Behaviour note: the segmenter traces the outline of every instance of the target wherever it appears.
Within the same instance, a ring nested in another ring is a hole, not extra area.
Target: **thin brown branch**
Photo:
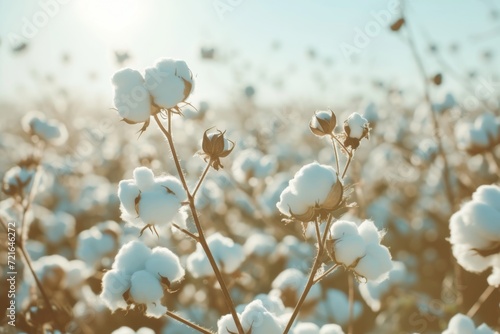
[[[167,316],[186,325],[187,326],[192,328],[196,330],[201,333],[208,334],[213,334],[213,332],[194,323],[184,318],[173,312],[169,311],[168,311],[164,314]]]

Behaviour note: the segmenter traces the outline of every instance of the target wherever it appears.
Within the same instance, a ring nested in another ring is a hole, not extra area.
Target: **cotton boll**
[[[257,234],[252,234],[246,241],[244,245],[244,251],[245,255],[250,256],[248,255],[253,255],[261,257],[267,256],[275,252],[276,247],[277,243],[276,239],[271,235],[267,234],[259,233]]]
[[[82,231],[78,236],[77,241],[76,249],[75,253],[76,257],[86,262],[90,266],[96,266],[105,255],[113,251],[116,243],[114,238],[110,235],[106,233],[102,233],[96,228],[92,227],[91,229]]]
[[[276,205],[280,212],[285,215],[289,216],[291,214],[298,215],[302,215],[308,212],[310,203],[305,201],[292,190],[292,188],[287,188],[281,193],[280,200]]]
[[[499,332],[494,331],[487,325],[483,323],[483,324],[476,328],[474,334],[496,334]]]
[[[388,272],[391,270],[392,266],[391,255],[387,247],[377,244],[368,244],[366,248],[366,252],[365,256],[361,258],[355,268],[356,273],[364,277],[368,280],[375,281],[379,281],[387,277]]]
[[[368,121],[362,116],[358,113],[355,112],[350,115],[345,122],[349,130],[348,135],[350,138],[354,138],[360,140],[366,135],[366,129],[368,126]]]
[[[126,273],[130,275],[144,268],[145,264],[152,254],[151,249],[141,242],[136,240],[134,240],[122,246],[117,255],[113,264],[112,268]]]
[[[369,220],[366,220],[361,223],[358,230],[360,235],[364,240],[367,244],[379,244],[382,237],[380,230],[379,232],[373,221]]]
[[[350,266],[358,259],[365,255],[366,245],[364,241],[361,236],[357,235],[346,235],[336,240],[333,247],[335,259],[337,262],[346,266]]]
[[[488,205],[492,207],[497,211],[500,212],[500,187],[495,185],[483,185],[478,187],[472,196],[473,201],[480,202]]]
[[[319,334],[320,329],[316,324],[309,322],[299,322],[293,329],[293,334]]]
[[[167,278],[170,282],[174,282],[179,280],[183,278],[185,273],[184,269],[181,267],[179,259],[173,252],[166,248],[162,247],[155,247],[152,251],[150,258],[146,261],[145,266],[146,270],[154,275],[159,279],[163,277]]]
[[[262,302],[262,304],[266,310],[275,315],[278,316],[282,315],[285,311],[285,307],[281,299],[275,296],[271,296],[267,294],[258,294],[254,299],[254,300],[258,300]]]
[[[161,304],[161,299],[156,300],[158,301],[147,303],[146,306],[147,306],[146,310],[145,315],[149,317],[160,318],[164,316],[167,311],[167,307]]]
[[[477,252],[473,250],[467,245],[460,244],[452,245],[452,250],[453,254],[457,261],[462,267],[468,271],[473,272],[479,273],[487,269],[490,265],[490,258],[481,256]]]
[[[496,124],[495,116],[491,113],[490,112],[486,112],[477,117],[474,123],[474,127],[483,131],[488,138],[490,140],[494,141],[498,136],[498,128]]]
[[[467,223],[477,227],[477,232],[484,238],[488,240],[495,241],[500,240],[500,224],[497,223],[500,221],[500,212],[496,210],[487,204],[482,203],[478,202],[468,202],[461,210],[464,216],[464,220],[467,225]]]
[[[114,94],[114,105],[121,117],[128,121],[139,123],[148,121],[151,113],[151,103],[150,96],[146,88],[144,79],[141,73],[135,70],[129,68],[125,68],[115,73],[111,79],[115,89]]]
[[[483,238],[475,226],[464,222],[464,215],[462,211],[457,211],[450,219],[450,241],[452,245],[459,244],[466,244],[474,248],[482,249],[489,246],[489,241]]]
[[[344,237],[342,236],[359,235],[358,228],[356,224],[356,223],[349,221],[343,220],[339,220],[332,225],[331,230],[332,239],[338,239]]]
[[[236,326],[233,318],[231,314],[227,314],[227,315],[222,316],[217,322],[218,331],[216,332],[219,334],[223,334],[238,333],[238,330]],[[238,316],[241,318],[239,315]]]
[[[84,281],[90,276],[91,272],[83,261],[79,260],[73,260],[68,262],[67,266],[65,267],[66,277],[65,285],[69,288],[73,288],[81,286]]]
[[[177,178],[170,176],[161,176],[156,179],[156,183],[161,186],[165,188],[168,188],[171,193],[177,197],[179,201],[185,201],[187,200],[187,196],[182,184]]]
[[[459,313],[452,317],[448,325],[447,331],[446,329],[443,333],[444,334],[474,334],[475,332],[475,326],[472,320],[468,317],[464,315]]]
[[[185,101],[192,91],[194,87],[194,84],[191,72],[185,62],[180,60],[166,59],[159,59],[154,67],[146,69],[145,76],[146,85],[156,104],[162,108],[169,109],[174,107],[181,102]]]
[[[260,300],[254,300],[246,306],[245,310],[241,313],[241,319],[242,325],[247,333],[251,329],[251,334],[259,334],[280,333],[282,329],[278,318],[276,317],[265,308]]]
[[[123,326],[113,331],[111,334],[136,334],[136,332],[132,329],[131,328],[126,326]]]
[[[290,182],[290,186],[294,189],[298,196],[308,203],[312,204],[317,203],[321,204],[325,201],[333,186],[337,181],[337,175],[335,170],[332,166],[321,165],[316,162],[304,166],[295,174],[294,179]]]
[[[282,295],[286,292],[290,292],[294,293],[294,299],[298,299],[305,286],[307,282],[307,276],[299,270],[294,268],[290,268],[283,271],[273,280],[272,284],[272,288],[278,292],[278,295]],[[306,301],[314,301],[320,299],[322,291],[320,285],[317,284],[312,286],[306,298]]]
[[[151,224],[151,225],[171,222],[173,218],[177,213],[181,206],[180,202],[176,196],[167,192],[167,190],[163,188],[157,188],[153,191],[149,191],[141,193],[141,197],[138,206],[139,216],[142,222],[146,224]]]
[[[146,167],[139,167],[134,169],[133,174],[134,179],[137,186],[141,192],[147,191],[151,189],[155,184],[154,175],[151,169],[150,169]]]
[[[342,327],[336,324],[326,324],[320,329],[319,334],[344,334]]]
[[[139,188],[137,186],[133,180],[123,180],[119,182],[118,191],[118,196],[120,200],[121,206],[120,208],[122,212],[125,211],[129,215],[137,215],[135,207],[135,199],[139,196],[140,192]]]
[[[123,294],[131,287],[130,278],[131,276],[117,270],[110,270],[105,273],[102,279],[102,291],[100,297],[112,312],[119,308],[125,309],[127,307],[127,303],[123,298]]]
[[[495,266],[497,267],[493,267],[492,273],[488,276],[487,280],[488,284],[497,288],[500,286],[500,266]],[[500,257],[498,254],[496,258]],[[500,261],[496,261],[499,262],[500,262]]]
[[[131,278],[131,282],[130,295],[135,303],[142,303],[146,304],[158,301],[163,295],[163,289],[160,282],[155,275],[149,272],[144,270],[140,270],[132,274]]]

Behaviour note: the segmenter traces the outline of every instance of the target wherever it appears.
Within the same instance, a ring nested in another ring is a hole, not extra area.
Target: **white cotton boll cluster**
[[[75,218],[71,215],[65,212],[57,211],[57,212],[46,215],[41,219],[40,227],[44,233],[45,238],[48,242],[52,244],[56,244],[60,243],[74,235],[76,222]]]
[[[444,334],[498,334],[498,333],[485,324],[483,324],[476,328],[476,327],[472,319],[465,315],[458,313],[450,319],[448,326],[446,330],[441,333]]]
[[[90,267],[98,267],[104,258],[112,253],[117,247],[118,237],[121,233],[121,229],[117,223],[113,221],[106,221],[96,225],[87,230],[82,231],[77,238],[76,250],[75,253],[76,257],[82,260]]]
[[[272,289],[269,296],[279,296],[283,301],[283,296],[291,294],[294,300],[297,301],[299,298],[307,283],[308,277],[301,271],[294,268],[290,268],[283,271],[273,280],[272,285]],[[321,285],[315,283],[311,288],[306,298],[306,302],[311,302],[319,300],[321,297],[322,292]]]
[[[246,306],[243,312],[238,315],[245,333],[260,334],[280,333],[283,329],[280,320],[266,309],[260,300],[254,300]],[[237,333],[238,331],[231,315],[229,314],[223,316],[218,320],[217,325],[218,329],[217,334],[224,334]]]
[[[388,277],[384,280],[379,282],[375,282],[369,281],[365,284],[360,284],[359,287],[360,294],[367,304],[374,312],[378,312],[381,308],[382,303],[382,299],[390,290],[394,285],[400,284],[404,282],[407,274],[405,266],[403,262],[393,261],[393,267],[389,273]]]
[[[233,163],[232,168],[232,172],[236,180],[241,183],[247,183],[249,179],[254,178],[261,179],[273,174],[277,168],[277,159],[272,155],[265,155],[257,149],[247,149],[242,151],[241,151]]]
[[[120,70],[113,75],[112,80],[114,87],[114,105],[121,117],[128,122],[135,123],[139,123],[148,121],[151,114],[151,102],[150,95],[146,87],[144,78],[140,72],[129,68],[125,68]]]
[[[350,304],[347,295],[343,291],[335,289],[328,289],[325,294],[324,300],[323,298],[316,308],[316,317],[317,317],[327,323],[335,323],[341,326],[348,324],[349,320],[349,314]],[[354,320],[360,317],[363,311],[363,305],[361,302],[356,300],[353,305],[353,318]]]
[[[100,296],[111,311],[113,312],[118,309],[126,309],[129,302],[146,305],[146,310],[145,315],[151,317],[160,318],[168,309],[160,303],[163,296],[163,284],[167,284],[167,288],[170,283],[181,280],[185,273],[180,264],[179,258],[167,248],[161,247],[149,248],[141,242],[134,240],[122,246],[116,257],[111,270],[105,273],[102,280],[102,291]],[[131,300],[125,300],[124,295],[128,290]]]
[[[358,112],[354,112],[347,118],[344,124],[344,128],[349,138],[357,139],[360,140],[365,137],[368,131],[369,125],[367,119],[361,116]]]
[[[367,220],[363,221],[359,226],[353,222],[341,220],[334,223],[331,229],[331,236],[333,240],[333,253],[337,263],[353,269],[357,275],[361,276],[370,281],[380,281],[386,278],[392,267],[391,255],[387,247],[380,244],[382,238],[384,233],[378,230],[373,221]]]
[[[62,123],[54,119],[47,119],[43,113],[37,112],[29,112],[23,117],[22,122],[22,126],[24,131],[32,135],[35,135],[42,140],[50,143],[54,145],[61,145],[65,143],[68,137],[68,133],[65,125]]]
[[[304,166],[296,173],[294,177],[289,183],[288,187],[281,193],[280,200],[276,205],[282,214],[289,216],[296,216],[298,220],[308,221],[314,217],[314,208],[334,209],[340,202],[342,198],[342,185],[338,178],[337,173],[333,167],[314,162]]]
[[[246,256],[255,255],[253,256],[264,257],[269,256],[275,252],[277,243],[276,239],[272,235],[263,233],[259,233],[255,234],[252,234],[246,241],[243,248]]]
[[[168,59],[164,58],[157,61],[154,67],[149,68],[145,70],[145,80],[155,104],[163,108],[168,109],[175,107],[181,102],[185,101],[194,89],[194,83],[192,74],[185,61],[180,60]]]
[[[133,173],[135,179],[123,180],[119,182],[118,196],[121,203],[120,208],[122,213],[121,217],[126,221],[138,227],[145,225],[153,225],[171,222],[179,212],[182,202],[186,200],[186,194],[181,183],[178,179],[171,176],[154,177],[153,171],[146,167],[140,167],[135,169]]]
[[[472,155],[479,154],[489,150],[500,142],[500,118],[496,118],[492,113],[486,112],[481,115],[472,123],[462,122],[457,124],[455,128],[455,135],[457,142],[459,148],[466,151]]]
[[[468,202],[450,218],[450,241],[453,253],[459,264],[468,271],[479,273],[490,267],[493,267],[493,272],[488,278],[488,283],[493,286],[500,286],[500,223],[500,187],[496,185],[483,185],[478,188],[472,196],[472,200]]]
[[[220,270],[225,273],[230,274],[234,272],[238,269],[245,259],[245,255],[242,246],[236,243],[232,239],[223,236],[219,233],[215,233],[207,238],[207,243]],[[213,270],[200,244],[197,244],[196,251],[189,255],[187,259],[187,265],[188,271],[196,278],[201,277],[214,276]]]

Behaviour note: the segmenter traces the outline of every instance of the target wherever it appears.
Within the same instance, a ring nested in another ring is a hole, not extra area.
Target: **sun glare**
[[[80,16],[88,26],[95,30],[102,36],[106,38],[111,36],[115,37],[116,34],[128,32],[138,25],[144,20],[146,10],[148,6],[146,2],[134,0],[87,0],[78,2],[77,9]]]

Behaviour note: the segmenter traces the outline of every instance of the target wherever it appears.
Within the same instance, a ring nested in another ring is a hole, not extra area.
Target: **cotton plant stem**
[[[333,215],[330,215],[326,224],[326,228],[324,233],[322,237],[318,239],[318,247],[314,262],[309,275],[308,280],[304,289],[298,301],[283,333],[283,334],[287,334],[290,330],[296,318],[297,317],[308,294],[313,285],[318,281],[314,279],[318,270],[321,266],[322,260],[324,253],[325,248],[325,244],[328,232],[330,225],[333,219]]]
[[[335,140],[342,148],[346,153],[348,156],[348,160],[344,168],[342,175],[342,179],[344,178],[350,164],[353,156],[353,152],[348,150],[346,146],[335,136],[332,137],[335,139]]]
[[[349,311],[348,330],[348,334],[353,334],[353,317],[354,297],[354,276],[352,275],[348,275],[348,283],[349,303]]]
[[[333,147],[335,156],[336,164],[336,168],[338,174],[340,172],[339,161],[339,157],[337,147],[334,140],[334,135],[331,135],[331,140]]]
[[[205,168],[202,175],[201,176],[192,194],[193,199],[194,198],[202,183],[210,168],[212,161],[211,159],[210,159]]]
[[[482,305],[486,300],[493,292],[496,288],[490,285],[484,290],[484,291],[478,299],[469,310],[466,315],[471,318],[475,316],[475,315]]]
[[[194,323],[184,318],[173,312],[169,311],[168,311],[164,314],[167,316],[190,327],[195,330],[196,330],[201,333],[206,334],[213,334],[213,332]]]
[[[245,334],[239,318],[237,314],[236,309],[229,292],[227,286],[206,240],[203,229],[200,222],[194,201],[194,197],[190,192],[176,152],[171,133],[171,112],[167,110],[168,116],[168,127],[169,131],[164,127],[157,115],[153,116],[160,129],[167,139],[178,174],[184,189],[186,192],[188,199],[189,205],[198,234],[198,241],[202,247],[209,261],[222,291],[226,304],[229,309],[239,333],[240,334]]]
[[[334,265],[328,269],[322,274],[314,278],[314,284],[318,283],[320,281],[326,277],[340,266],[337,264]]]

